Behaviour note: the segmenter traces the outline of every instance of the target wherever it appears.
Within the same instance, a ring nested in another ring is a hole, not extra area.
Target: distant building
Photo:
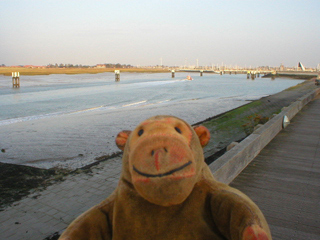
[[[104,64],[97,64],[95,68],[106,68],[106,65]]]
[[[298,68],[302,70],[303,71],[305,71],[305,69],[304,65],[300,62],[298,64]]]
[[[27,65],[22,66],[25,68],[33,68],[31,69],[40,68],[45,68],[45,66],[41,66]]]
[[[280,71],[284,71],[285,69],[284,65],[282,63],[280,66]]]

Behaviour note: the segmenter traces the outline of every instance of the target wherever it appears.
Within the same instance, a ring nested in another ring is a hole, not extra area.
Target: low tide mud
[[[194,125],[202,124],[206,126],[210,131],[212,138],[209,145],[205,149],[206,162],[209,164],[219,157],[225,152],[225,148],[232,142],[236,141],[240,141],[246,137],[262,119],[270,119],[272,115],[280,112],[282,108],[287,106],[315,88],[314,81],[305,81],[305,82],[276,94],[261,99],[214,117],[205,120]],[[55,183],[57,181],[61,181],[67,175],[71,173],[85,173],[90,171],[91,164],[82,169],[77,171],[71,171],[60,169],[42,169],[26,166],[4,163],[0,163],[0,210],[10,205],[31,193],[34,190],[45,189],[45,187]],[[98,159],[97,164],[101,161],[106,161],[114,155],[106,157],[102,157]],[[5,151],[4,148],[0,154]]]

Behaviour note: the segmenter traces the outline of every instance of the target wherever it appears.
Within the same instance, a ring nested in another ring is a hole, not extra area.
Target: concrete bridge
[[[273,72],[275,71],[269,70],[249,69],[226,69],[220,70],[214,69],[216,70],[204,69],[189,69],[185,68],[187,69],[178,69],[175,71],[186,72],[197,72],[202,73],[200,72],[207,73],[224,74],[242,74],[253,73],[253,72],[261,74],[268,74]]]
[[[190,69],[184,68],[186,69],[178,69],[175,71],[186,72],[191,72],[208,73],[221,74],[219,75],[226,74],[247,74],[253,75],[251,74],[260,75],[264,75],[264,77],[286,77],[304,79],[308,79],[320,76],[320,72],[314,71],[292,71],[274,70],[270,70],[250,69],[225,69],[221,70],[199,69]]]

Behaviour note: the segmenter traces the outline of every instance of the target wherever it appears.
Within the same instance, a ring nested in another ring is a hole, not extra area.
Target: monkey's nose
[[[165,147],[163,148],[162,148],[154,150],[151,151],[151,156],[155,156],[153,155],[157,152],[162,152],[160,151],[165,150],[163,151],[167,153],[168,151],[166,147]]]

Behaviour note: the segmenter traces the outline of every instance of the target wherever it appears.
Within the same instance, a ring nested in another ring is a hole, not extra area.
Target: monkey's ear
[[[131,133],[131,131],[129,130],[124,130],[119,133],[118,134],[115,141],[117,146],[118,146],[119,149],[123,151],[127,142],[128,138]]]
[[[207,145],[210,139],[210,134],[209,130],[205,127],[201,125],[197,126],[194,126],[193,128],[199,138],[201,146],[204,147]]]

